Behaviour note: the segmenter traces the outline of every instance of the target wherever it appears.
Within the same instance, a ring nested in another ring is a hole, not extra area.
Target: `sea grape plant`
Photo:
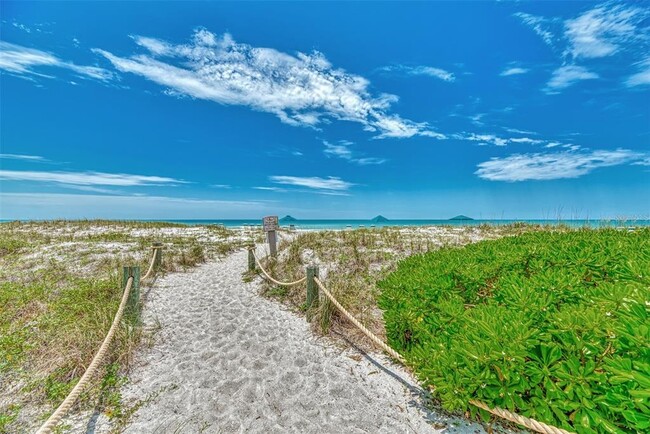
[[[451,410],[469,410],[484,417],[490,415],[469,405],[469,399],[477,399],[577,433],[619,433],[650,432],[650,227],[629,232],[613,229],[536,232],[413,256],[401,262],[396,270],[378,285],[382,291],[379,302],[383,310],[389,343],[404,354],[408,362],[425,385],[433,387],[445,407]]]

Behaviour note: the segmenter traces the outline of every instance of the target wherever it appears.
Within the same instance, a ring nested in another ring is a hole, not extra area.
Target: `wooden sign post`
[[[263,228],[267,235],[267,239],[269,244],[270,254],[274,259],[277,255],[277,242],[276,231],[279,226],[278,220],[278,216],[267,216],[263,218]]]

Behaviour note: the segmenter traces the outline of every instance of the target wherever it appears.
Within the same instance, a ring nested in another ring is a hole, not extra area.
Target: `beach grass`
[[[122,295],[120,267],[138,265],[144,274],[148,267],[154,242],[162,242],[164,249],[160,273],[186,270],[210,258],[226,254],[240,247],[245,241],[239,234],[219,226],[192,227],[156,222],[99,221],[48,221],[44,222],[10,222],[0,224],[0,355],[0,433],[33,429],[62,401],[84,372],[108,330]],[[75,408],[89,408],[97,405],[109,416],[119,418],[129,413],[122,405],[119,391],[136,346],[140,344],[143,332],[133,318],[127,317],[118,330],[103,372],[82,396]]]

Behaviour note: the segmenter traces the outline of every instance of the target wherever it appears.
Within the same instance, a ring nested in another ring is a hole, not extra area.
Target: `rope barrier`
[[[341,313],[364,333],[368,338],[394,358],[403,364],[407,364],[405,360],[402,356],[376,336],[348,312],[325,287],[319,279],[315,277],[314,280],[315,282],[327,297],[337,308]]]
[[[492,408],[480,401],[470,399],[469,403],[503,419],[513,422],[540,433],[545,434],[573,434],[571,432],[528,418],[498,407]],[[349,320],[372,341],[395,359],[406,366],[405,358],[385,343],[378,337],[364,326],[342,306],[317,277],[314,277],[314,281],[327,297],[345,317]]]
[[[498,407],[491,408],[486,404],[480,401],[474,400],[470,400],[469,403],[501,418],[518,424],[535,431],[544,434],[574,434],[574,433],[549,425],[543,423],[535,420],[509,411]]]
[[[110,344],[115,334],[125,309],[134,280],[131,276],[127,282],[127,284],[123,294],[122,299],[112,324],[104,340],[89,366],[79,381],[65,399],[55,411],[41,427],[36,434],[50,434],[66,413],[67,413],[92,377],[100,365],[106,355]]]
[[[64,400],[37,432],[37,434],[50,434],[56,426],[70,409],[96,372],[105,357],[116,332],[125,310],[134,282],[134,276],[128,278],[122,297],[121,301],[110,328],[101,345],[85,372],[79,381]],[[147,273],[139,281],[143,281],[149,278],[153,273],[158,255],[161,247],[157,246],[153,248],[152,259]]]
[[[271,276],[268,273],[263,267],[260,260],[255,253],[254,250],[251,250],[255,259],[257,264],[265,277],[272,282],[278,285],[282,286],[286,286],[288,287],[297,285],[306,281],[306,276],[296,281],[292,282],[282,282],[275,279]]]
[[[147,271],[143,277],[142,276],[141,281],[143,281],[149,279],[152,275],[154,271],[155,264],[160,250],[158,250],[162,248],[159,246],[155,246],[151,249],[153,249],[153,254],[151,260],[150,265]]]

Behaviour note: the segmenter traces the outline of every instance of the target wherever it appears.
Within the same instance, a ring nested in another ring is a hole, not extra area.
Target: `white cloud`
[[[232,187],[231,185],[221,184],[212,184],[209,186],[213,188],[224,189],[231,189]]]
[[[440,68],[428,66],[391,65],[378,68],[378,71],[389,73],[401,73],[409,75],[422,76],[422,75],[437,78],[449,82],[453,82],[456,78],[454,74],[450,72]]]
[[[387,112],[398,97],[389,94],[371,95],[369,91],[369,81],[360,76],[351,74],[342,69],[333,67],[323,54],[318,52],[289,54],[270,48],[262,48],[236,42],[229,34],[219,36],[204,30],[197,30],[189,44],[174,44],[158,39],[139,36],[132,37],[137,44],[148,50],[148,54],[121,57],[100,49],[93,50],[103,55],[120,71],[139,75],[171,90],[173,94],[208,100],[223,104],[248,106],[255,110],[274,114],[283,122],[291,125],[315,127],[332,119],[361,123],[366,130],[378,133],[378,137],[411,137],[415,135],[434,135],[426,123],[417,123]]]
[[[526,68],[516,67],[511,67],[506,69],[500,73],[500,76],[508,76],[524,74],[530,71]]]
[[[464,132],[462,133],[453,135],[452,137],[459,140],[463,140],[477,142],[484,145],[489,144],[502,147],[512,144],[545,145],[548,147],[552,147],[547,144],[555,142],[549,142],[546,140],[528,137],[504,137],[493,134],[482,133],[482,134]],[[520,134],[534,135],[537,133],[532,132],[506,128],[507,131],[514,132]],[[554,146],[562,145],[560,143],[555,143]]]
[[[538,139],[534,139],[526,137],[522,137],[518,138],[509,138],[508,141],[512,143],[517,143],[534,144],[538,144],[543,143],[543,140]]]
[[[138,186],[173,185],[187,182],[173,178],[154,176],[148,176],[125,174],[116,174],[97,172],[58,172],[36,171],[22,171],[0,170],[0,179],[8,181],[24,181],[43,182],[60,184],[94,186],[92,185],[115,186]]]
[[[495,158],[477,165],[478,169],[475,174],[484,179],[495,181],[506,181],[510,182],[530,180],[548,180],[568,178],[575,178],[589,173],[598,168],[626,164],[643,157],[643,155],[633,151],[624,149],[610,150],[599,150],[588,152],[578,152],[566,151],[555,153],[516,154],[503,158]]]
[[[0,41],[0,68],[11,73],[23,76],[27,76],[34,75],[43,77],[52,78],[51,76],[34,71],[35,67],[56,67],[70,70],[84,77],[96,79],[102,81],[108,81],[115,77],[113,73],[102,68],[93,66],[83,66],[77,65],[71,62],[64,61],[49,53],[39,50],[28,48],[2,41]]]
[[[521,19],[524,23],[532,28],[542,39],[546,44],[552,47],[554,44],[555,37],[553,33],[548,29],[550,20],[543,17],[536,16],[526,13],[520,12],[513,14]]]
[[[334,144],[324,141],[325,150],[322,152],[329,157],[334,157],[346,160],[359,165],[377,165],[385,163],[387,160],[382,158],[370,157],[359,157],[349,148],[354,143],[346,141],[342,141],[337,144]]]
[[[628,5],[614,4],[610,2],[598,6],[582,14],[576,18],[565,21],[565,36],[569,42],[568,52],[575,58],[596,58],[609,56],[614,54],[626,44],[642,38],[638,26],[649,15],[647,10]]]
[[[344,181],[337,177],[319,178],[321,177],[306,177],[284,176],[272,176],[268,178],[270,181],[278,184],[304,187],[317,190],[332,191],[345,191],[355,184],[345,181]]]
[[[103,195],[79,194],[33,193],[1,193],[0,198],[0,219],[42,219],[65,218],[71,219],[88,218],[135,219],[157,219],[240,218],[248,213],[252,216],[272,211],[267,203],[260,201],[236,201],[184,198],[157,196]]]
[[[288,190],[283,188],[277,187],[259,186],[255,186],[257,187],[252,187],[253,189],[266,191],[281,192],[287,192]]]
[[[634,164],[632,165],[650,166],[650,157],[646,157],[642,159],[631,164]]]
[[[639,63],[640,71],[630,76],[626,81],[627,86],[634,87],[632,86],[646,85],[650,85],[650,57]]]
[[[15,21],[11,23],[14,27],[26,32],[27,33],[31,33],[31,28],[21,23]]]
[[[41,156],[24,155],[18,154],[6,154],[0,153],[0,159],[11,159],[28,161],[35,162],[46,162],[50,160],[48,160]]]
[[[511,133],[521,134],[532,135],[539,135],[536,133],[531,131],[513,128],[504,127],[504,130]]]
[[[598,79],[599,75],[593,72],[588,71],[587,69],[581,66],[573,65],[567,65],[558,68],[553,72],[552,76],[548,82],[545,89],[546,93],[556,93],[560,90],[564,89],[582,80]]]
[[[352,152],[347,144],[332,144],[324,140],[325,149],[323,152],[327,155],[349,160],[352,158]]]

